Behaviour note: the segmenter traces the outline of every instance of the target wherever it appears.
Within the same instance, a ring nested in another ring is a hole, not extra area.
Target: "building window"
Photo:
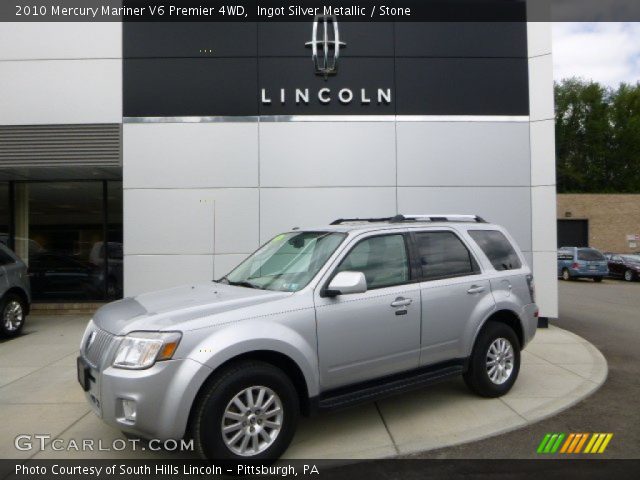
[[[14,251],[28,264],[33,298],[36,302],[65,301],[98,301],[111,300],[122,296],[122,182],[92,181],[71,181],[67,182],[15,182],[13,190],[13,237]],[[3,225],[0,215],[0,234]]]

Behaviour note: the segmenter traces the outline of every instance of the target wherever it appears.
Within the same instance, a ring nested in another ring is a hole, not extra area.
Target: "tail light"
[[[578,269],[580,268],[580,264],[578,263],[573,263],[571,266],[572,269]]]
[[[531,301],[531,303],[535,303],[535,285],[534,280],[532,275],[527,275],[527,277],[526,277],[530,295]]]

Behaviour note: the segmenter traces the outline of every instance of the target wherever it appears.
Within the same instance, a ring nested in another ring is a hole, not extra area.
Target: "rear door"
[[[608,267],[611,275],[617,277],[622,277],[624,274],[625,268],[622,257],[618,255],[613,255],[608,263]]]
[[[464,358],[470,353],[465,351],[465,337],[493,310],[494,304],[489,281],[481,271],[478,263],[465,241],[453,229],[435,229],[413,232],[412,237],[416,258],[421,277],[420,288],[422,307],[422,324],[420,365],[429,365],[445,361]]]

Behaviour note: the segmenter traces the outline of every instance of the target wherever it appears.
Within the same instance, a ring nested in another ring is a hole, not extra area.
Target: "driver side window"
[[[355,271],[364,273],[367,282],[367,289],[373,289],[405,284],[410,280],[408,258],[403,235],[396,234],[368,238],[357,244],[343,260],[336,273],[343,271]]]

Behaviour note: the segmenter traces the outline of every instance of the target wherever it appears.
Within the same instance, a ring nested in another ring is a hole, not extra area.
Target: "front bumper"
[[[91,368],[92,380],[85,394],[94,412],[107,423],[125,432],[145,438],[163,439],[180,439],[185,434],[191,407],[201,386],[211,373],[211,369],[191,359],[177,359],[158,362],[150,368],[142,370],[130,370],[108,367],[101,371]],[[134,400],[136,407],[136,420],[125,419],[122,400]]]

